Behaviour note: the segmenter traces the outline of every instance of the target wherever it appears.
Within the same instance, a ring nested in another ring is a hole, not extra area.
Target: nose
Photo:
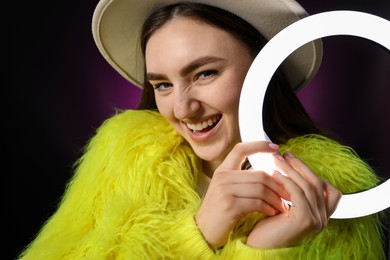
[[[199,110],[200,108],[200,102],[196,97],[195,93],[191,87],[183,89],[177,91],[175,96],[174,103],[174,113],[175,117],[181,120],[188,118],[194,117]]]

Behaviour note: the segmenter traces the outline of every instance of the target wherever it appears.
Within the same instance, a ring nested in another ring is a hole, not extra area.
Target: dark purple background
[[[3,126],[5,130],[3,152],[5,159],[3,170],[2,192],[5,199],[6,222],[3,231],[11,259],[31,240],[45,220],[52,214],[71,174],[71,166],[80,155],[80,151],[97,127],[117,109],[135,108],[141,92],[120,77],[104,60],[95,47],[91,33],[91,18],[97,0],[84,1],[52,1],[48,4],[41,1],[27,1],[19,6],[7,22],[13,27],[10,49],[3,49],[11,58],[11,66],[7,83],[3,83],[6,90]],[[390,142],[389,104],[390,92],[390,59],[387,51],[368,41],[356,37],[338,36],[324,38],[324,60],[319,72],[310,85],[298,94],[304,105],[315,120],[322,126],[337,133],[387,179],[390,174],[389,152]],[[301,4],[312,14],[330,10],[357,10],[372,13],[390,20],[390,2],[386,0],[359,1],[355,0],[301,0]],[[8,42],[9,38],[3,34],[3,41]]]

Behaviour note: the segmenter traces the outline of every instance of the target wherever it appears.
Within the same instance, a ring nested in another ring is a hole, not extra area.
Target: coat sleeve
[[[194,189],[196,181],[192,172],[196,170],[197,159],[174,131],[156,113],[141,111],[127,111],[118,114],[106,121],[98,130],[86,147],[83,155],[75,166],[75,173],[68,185],[56,212],[43,226],[37,236],[20,255],[20,259],[51,259],[177,259],[177,255],[191,255],[204,259],[209,258],[213,253],[198,230],[193,217],[200,200]]]

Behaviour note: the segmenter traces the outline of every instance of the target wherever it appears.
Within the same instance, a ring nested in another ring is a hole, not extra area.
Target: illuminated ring
[[[359,36],[373,41],[381,45],[390,50],[390,22],[377,16],[361,12],[351,11],[330,11],[309,16],[298,21],[287,27],[271,39],[256,57],[248,72],[242,88],[239,105],[239,123],[241,138],[243,142],[257,141],[262,140],[270,140],[264,132],[258,130],[263,129],[262,116],[262,112],[264,96],[269,82],[274,73],[281,63],[296,49],[309,42],[326,36],[343,35]],[[369,190],[353,194],[349,194],[343,195],[336,210],[330,218],[354,218],[369,215],[380,211],[390,207],[390,179],[376,187]],[[274,165],[272,155],[259,153],[249,156],[248,158],[254,169],[261,170],[271,173],[277,167]]]

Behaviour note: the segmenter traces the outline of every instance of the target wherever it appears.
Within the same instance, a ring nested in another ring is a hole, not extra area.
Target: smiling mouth
[[[217,115],[217,116],[196,124],[192,124],[188,123],[186,124],[189,129],[192,130],[193,133],[203,133],[208,131],[215,127],[215,126],[220,120],[222,116],[221,115]]]

